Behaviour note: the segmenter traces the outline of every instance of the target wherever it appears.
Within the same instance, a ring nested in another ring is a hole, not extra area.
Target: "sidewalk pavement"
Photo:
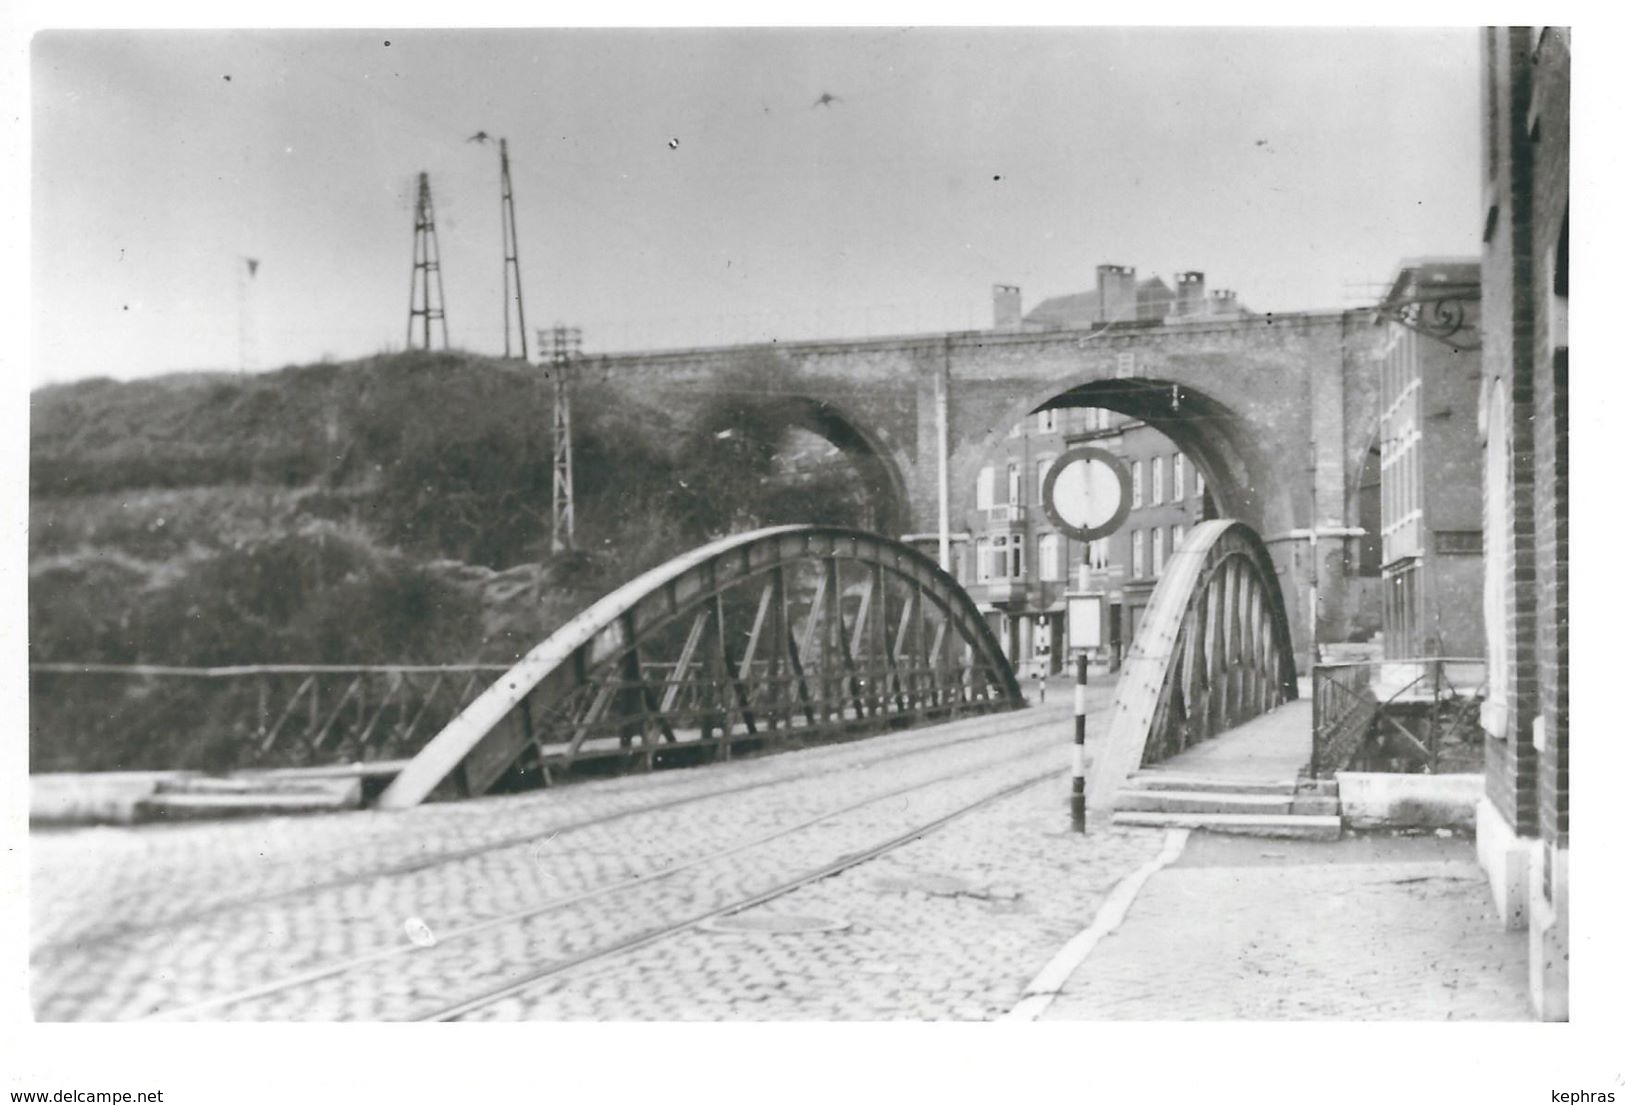
[[[1176,859],[1148,876],[1115,929],[1098,940],[1041,1015],[1041,1019],[1196,1020],[1533,1020],[1526,991],[1523,937],[1502,927],[1468,836],[1345,835],[1337,842],[1223,836],[1196,831]],[[1293,780],[1310,757],[1312,703],[1301,698],[1143,771],[1247,782]]]
[[[1161,763],[1140,769],[1141,775],[1154,775],[1160,772],[1225,780],[1260,782],[1293,781],[1309,762],[1312,749],[1312,701],[1298,698],[1217,736],[1201,742]]]
[[[1104,937],[1063,985],[1040,1019],[1185,1020],[1530,1020],[1520,935],[1502,930],[1469,840],[1431,836],[1353,836],[1334,843],[1233,838],[1194,833],[1177,862],[1151,875],[1116,931]]]

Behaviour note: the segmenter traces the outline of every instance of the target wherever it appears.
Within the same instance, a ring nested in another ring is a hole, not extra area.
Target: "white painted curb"
[[[1022,999],[1000,1020],[1013,1021],[1035,1021],[1047,1010],[1066,982],[1084,961],[1099,941],[1122,923],[1130,906],[1150,876],[1178,859],[1192,831],[1186,827],[1168,831],[1163,849],[1158,856],[1129,875],[1114,887],[1091,924],[1072,938],[1033,979],[1024,989]]]

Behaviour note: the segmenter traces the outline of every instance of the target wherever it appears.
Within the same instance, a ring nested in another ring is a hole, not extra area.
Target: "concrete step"
[[[1209,791],[1243,794],[1291,795],[1296,792],[1297,784],[1295,780],[1263,781],[1249,781],[1157,771],[1141,771],[1130,776],[1124,787],[1141,790],[1176,791],[1188,792]]]
[[[1339,798],[1335,794],[1226,792],[1214,790],[1180,790],[1140,789],[1132,784],[1119,793],[1114,803],[1116,810],[1155,812],[1267,813],[1320,816],[1335,816],[1341,813]]]
[[[1255,814],[1289,814],[1295,797],[1290,793],[1234,793],[1213,791],[1154,790],[1124,789],[1118,793],[1113,806],[1119,811]]]
[[[1182,827],[1242,835],[1320,840],[1337,840],[1341,833],[1341,819],[1336,816],[1301,816],[1274,814],[1177,813],[1139,811],[1118,811],[1112,817],[1114,824],[1139,827]]]
[[[148,796],[135,803],[134,819],[142,822],[246,816],[261,816],[329,812],[361,808],[362,788],[360,779],[352,779],[325,786],[308,785],[297,788],[270,788],[247,790],[212,785],[188,791],[170,790]]]

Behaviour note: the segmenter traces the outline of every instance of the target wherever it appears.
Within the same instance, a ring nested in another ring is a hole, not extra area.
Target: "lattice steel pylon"
[[[521,349],[519,358],[528,360],[528,348],[526,336],[522,290],[518,257],[517,236],[512,187],[506,138],[499,140],[504,249],[504,356],[512,357],[511,337],[515,329],[511,322],[510,304],[517,308],[517,332]]]
[[[413,263],[406,347],[414,348],[414,333],[421,318],[422,349],[432,349],[432,322],[439,321],[442,349],[449,348],[449,338],[446,321],[437,232],[435,226],[432,201],[427,172],[419,173],[414,225]]]
[[[571,360],[580,350],[580,329],[558,325],[550,331],[538,333],[539,344],[550,343],[550,363],[554,381],[552,515],[551,549],[555,554],[574,547],[573,470],[573,438],[568,381]]]

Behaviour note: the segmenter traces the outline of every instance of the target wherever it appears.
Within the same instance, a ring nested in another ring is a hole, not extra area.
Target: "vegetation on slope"
[[[30,655],[36,663],[223,665],[505,662],[516,658],[578,610],[639,572],[724,533],[787,521],[861,524],[869,507],[847,464],[741,388],[717,396],[697,423],[589,383],[573,391],[578,552],[550,557],[552,387],[534,365],[422,352],[249,376],[196,374],[125,383],[97,380],[45,388],[34,394],[31,426]],[[86,676],[35,676],[31,724],[33,770],[230,766],[250,756],[182,685],[151,686]],[[755,371],[782,371],[768,358]]]

